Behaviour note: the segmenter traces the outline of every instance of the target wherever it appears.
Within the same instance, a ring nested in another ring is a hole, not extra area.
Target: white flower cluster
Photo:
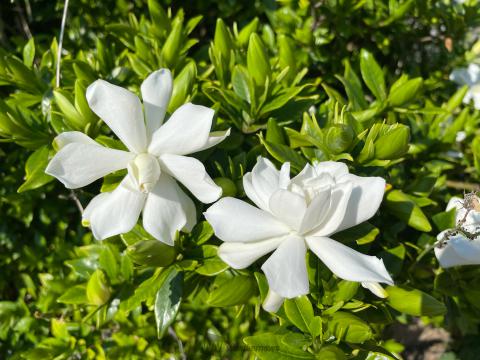
[[[144,228],[159,241],[172,245],[177,231],[183,230],[190,231],[197,220],[195,205],[178,185],[177,180],[203,203],[215,202],[221,195],[221,188],[214,183],[199,160],[185,156],[211,147],[221,142],[229,135],[229,131],[210,133],[214,111],[209,108],[188,103],[178,108],[163,124],[172,91],[172,76],[168,70],[162,69],[151,74],[141,85],[143,107],[138,97],[129,91],[102,80],[95,81],[87,90],[87,99],[90,107],[110,128],[125,145],[127,151],[107,148],[80,132],[61,133],[55,140],[59,150],[47,167],[46,172],[60,180],[67,188],[76,189],[87,185],[115,171],[127,169],[127,174],[115,190],[99,194],[92,200],[83,213],[83,221],[90,226],[95,237],[101,239],[131,231],[141,214]],[[350,174],[346,165],[340,162],[322,162],[306,166],[295,178],[290,178],[290,165],[286,162],[279,171],[269,160],[260,157],[251,173],[244,174],[243,182],[245,193],[256,206],[231,197],[222,198],[205,212],[205,216],[212,226],[217,237],[225,242],[219,248],[219,257],[235,269],[246,268],[262,256],[273,252],[262,267],[271,288],[263,307],[269,311],[276,311],[285,299],[309,293],[309,286],[305,256],[308,248],[336,275],[343,279],[359,282],[378,296],[385,297],[385,292],[379,283],[394,284],[381,259],[362,254],[329,237],[335,233],[366,221],[376,213],[382,201],[386,182],[379,177],[361,177]]]

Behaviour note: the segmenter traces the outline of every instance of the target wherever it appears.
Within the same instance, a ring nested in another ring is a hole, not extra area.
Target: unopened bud
[[[408,150],[409,146],[410,132],[408,127],[403,125],[399,125],[378,138],[375,142],[375,158],[383,160],[394,160],[399,158],[403,156]]]

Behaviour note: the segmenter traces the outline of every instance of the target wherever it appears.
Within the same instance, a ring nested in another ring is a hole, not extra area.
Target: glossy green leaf
[[[88,300],[86,294],[86,286],[84,285],[77,285],[70,288],[57,299],[57,302],[61,303],[70,304],[84,304],[88,303]]]
[[[364,81],[367,86],[377,99],[384,100],[386,99],[386,92],[384,75],[382,70],[371,53],[364,49],[362,49],[360,53],[360,64],[361,74]]]
[[[407,287],[393,286],[389,286],[385,289],[388,294],[387,302],[391,307],[400,312],[415,316],[435,316],[444,314],[446,311],[445,305],[430,295],[418,290]]]
[[[362,343],[373,338],[373,333],[368,324],[353,314],[341,311],[338,311],[331,315],[328,324],[328,330],[338,339],[353,343]]]
[[[255,280],[249,276],[237,275],[239,276],[227,277],[217,277],[213,285],[213,287],[210,291],[206,302],[211,306],[218,307],[225,307],[237,305],[245,303],[256,293],[257,288]]]
[[[285,300],[284,305],[284,309],[287,316],[290,321],[297,327],[304,332],[310,332],[309,327],[310,323],[314,317],[313,308],[307,296],[304,295],[293,299],[289,299]]]
[[[249,72],[252,76],[257,86],[263,87],[267,78],[270,78],[271,74],[271,68],[269,63],[269,59],[267,54],[265,46],[260,38],[255,32],[250,35],[247,56],[247,67]]]
[[[170,268],[163,276],[160,288],[156,294],[154,307],[158,338],[161,338],[175,319],[179,309],[182,300],[183,280],[183,273],[178,271],[174,268]]]
[[[405,222],[413,228],[421,231],[428,232],[432,230],[432,228],[428,219],[418,205],[400,190],[393,190],[387,193],[385,202],[388,210],[394,215]]]
[[[87,284],[86,291],[86,295],[88,300],[90,304],[100,306],[106,303],[109,299],[111,295],[111,291],[108,284],[108,280],[105,274],[101,269],[97,269],[91,276]]]
[[[23,61],[26,66],[30,68],[32,67],[34,61],[35,55],[35,42],[33,37],[32,37],[23,48]]]
[[[49,150],[47,146],[43,146],[31,154],[28,159],[25,166],[25,181],[18,189],[18,193],[24,192],[30,190],[36,189],[50,182],[54,179],[52,176],[45,174],[45,170],[48,164],[49,158]]]

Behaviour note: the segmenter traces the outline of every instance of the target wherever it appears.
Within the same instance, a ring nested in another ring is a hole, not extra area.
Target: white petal
[[[222,240],[228,242],[254,242],[284,235],[290,231],[286,226],[275,219],[272,215],[253,206],[243,201],[230,197],[226,197],[221,199],[210,207],[204,214],[207,220],[213,228],[217,237]]]
[[[324,222],[310,232],[310,235],[315,236],[328,236],[338,231],[345,217],[346,212],[348,211],[347,206],[349,206],[349,201],[352,190],[352,183],[344,183],[342,184],[338,184],[333,188],[331,192],[330,207],[324,217]]]
[[[221,244],[218,250],[218,256],[231,267],[237,269],[242,269],[247,267],[263,256],[275,250],[283,240],[283,237],[279,237],[261,241],[245,243],[235,242],[225,242]]]
[[[474,79],[470,76],[469,71],[465,68],[456,68],[458,69],[454,69],[450,75],[450,80],[460,85],[468,85],[470,86],[474,84]]]
[[[173,84],[171,72],[167,69],[160,69],[150,74],[144,81],[141,86],[141,90],[146,122],[147,132],[149,137],[162,125],[172,93]]]
[[[364,282],[375,282],[393,284],[393,281],[385,267],[382,260],[374,256],[369,256],[356,251],[334,240],[324,237],[307,237],[306,240],[308,246],[333,273],[340,278],[351,281]]]
[[[67,187],[73,189],[85,186],[98,179],[108,174],[118,170],[126,168],[128,163],[136,156],[131,153],[114,149],[106,148],[98,144],[74,143],[69,143],[63,147],[53,158],[48,165],[45,171],[46,173],[55,177]]]
[[[462,236],[457,236],[452,238],[448,241],[448,245],[454,248],[456,253],[461,257],[463,257],[465,260],[475,264],[480,264],[480,241],[472,240]]]
[[[165,174],[162,174],[154,188],[148,195],[143,212],[143,225],[146,231],[159,240],[169,245],[173,245],[176,232],[183,229],[190,231],[196,221],[196,210],[193,201],[185,194],[171,177]]]
[[[259,202],[257,205],[262,209],[269,212],[269,200],[272,195],[275,191],[279,189],[279,181],[280,173],[275,167],[271,161],[265,158],[258,157],[257,162],[252,171],[252,184]]]
[[[323,223],[325,223],[326,217],[331,206],[331,196],[332,192],[330,188],[325,189],[325,190],[318,192],[309,205],[305,213],[300,229],[300,233],[305,233],[317,227]]]
[[[452,230],[446,230],[437,235],[437,239],[441,242],[435,249],[435,254],[440,263],[443,268],[447,268],[455,266],[466,265],[475,265],[480,264],[480,239],[471,240],[459,233],[455,235],[445,236]]]
[[[107,202],[107,201],[111,196],[112,192],[105,192],[97,195],[92,199],[84,210],[82,214],[82,225],[87,226],[85,227],[90,227],[90,219],[94,210],[95,210],[100,207],[102,203]]]
[[[270,197],[269,204],[270,211],[275,217],[291,227],[293,229],[298,231],[299,229],[306,211],[306,203],[305,198],[297,194],[287,190],[279,189]]]
[[[309,286],[306,263],[306,246],[303,237],[292,235],[285,239],[277,249],[261,267],[266,276],[270,288],[279,295],[286,298],[292,298],[309,293]]]
[[[128,184],[129,180],[127,176],[117,188],[111,192],[97,195],[88,205],[83,214],[83,221],[90,225],[95,238],[99,240],[130,231],[136,224],[145,201],[145,194],[133,190]]]
[[[478,110],[479,108],[480,110],[480,84],[476,84],[470,88],[469,93],[474,103],[474,108]]]
[[[265,311],[272,312],[276,312],[282,305],[285,299],[273,291],[270,288],[265,299],[262,305],[262,307]]]
[[[463,265],[474,265],[456,253],[454,248],[450,246],[445,246],[441,248],[436,247],[434,250],[437,258],[442,268],[448,268]]]
[[[245,193],[250,200],[256,205],[260,208],[264,205],[262,201],[258,196],[253,185],[252,180],[252,174],[253,173],[249,172],[243,176],[243,186]]]
[[[372,293],[378,297],[383,298],[387,298],[388,296],[388,294],[379,283],[375,282],[363,282],[361,283],[362,287],[366,288],[372,292]]]
[[[54,142],[58,149],[60,149],[67,145],[71,143],[80,143],[94,145],[100,145],[88,136],[81,132],[77,131],[70,131],[68,132],[64,132],[55,137]]]
[[[214,114],[213,110],[204,106],[187,103],[178,108],[171,116],[168,121],[153,134],[151,142],[147,151],[158,156],[162,154],[171,154],[184,155],[196,152],[207,144]]]
[[[207,173],[203,164],[198,160],[194,158],[184,156],[168,154],[165,154],[160,157],[161,168],[179,181],[196,197],[203,203],[210,203],[216,201],[222,195],[222,188],[216,185]]]
[[[446,211],[450,211],[452,209],[456,209],[456,223],[457,223],[463,219],[466,213],[466,210],[463,205],[464,200],[458,197],[452,197],[449,201],[446,208]]]
[[[349,173],[347,165],[345,163],[332,161],[325,161],[321,162],[318,162],[314,164],[314,168],[317,175],[317,176],[326,173],[333,177],[336,181],[337,180],[344,175],[348,174]]]
[[[477,227],[480,227],[480,212],[473,210],[469,211],[466,217],[467,210],[464,206],[464,199],[456,197],[452,197],[449,202],[445,211],[449,211],[454,208],[456,209],[456,223],[458,224],[463,221],[463,227],[468,231],[474,233],[478,231]]]
[[[459,210],[463,209],[463,199],[462,199],[458,197],[451,197],[449,201],[446,208],[446,211],[449,211],[454,208],[458,211]]]
[[[102,119],[127,147],[131,152],[140,153],[145,152],[147,144],[146,132],[141,102],[137,96],[124,88],[114,85],[102,80],[97,80],[88,87],[86,94],[87,100],[91,109]]]
[[[316,177],[316,173],[314,167],[311,165],[307,163],[300,173],[298,173],[295,177],[291,179],[291,182],[300,185],[298,186],[302,186],[303,182],[309,179]]]
[[[290,182],[290,163],[288,162],[282,164],[279,175],[279,188],[283,189],[287,189],[288,186]]]
[[[229,129],[225,131],[218,131],[212,132],[210,133],[208,138],[206,144],[197,150],[196,149],[197,152],[205,150],[214,146],[218,144],[223,141],[226,137],[230,135],[230,129]]]
[[[469,77],[472,83],[478,83],[480,79],[480,67],[479,65],[474,63],[470,63],[467,70],[469,75]]]
[[[461,235],[453,236],[443,246],[435,248],[435,254],[441,267],[446,268],[463,265],[480,265],[480,245],[478,240],[470,240]]]
[[[359,224],[373,217],[381,205],[385,190],[385,179],[378,177],[362,177],[351,174],[346,175],[341,177],[339,182],[352,183],[353,187],[349,200],[344,218],[337,231],[343,230]]]

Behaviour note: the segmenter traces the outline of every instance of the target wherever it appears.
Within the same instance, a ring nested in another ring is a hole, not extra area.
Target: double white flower
[[[332,234],[364,222],[373,216],[381,204],[386,182],[380,177],[360,177],[350,174],[346,165],[340,162],[324,162],[308,165],[295,177],[291,179],[289,162],[284,164],[279,172],[268,159],[260,158],[251,173],[247,173],[243,179],[245,193],[258,208],[238,199],[229,197],[223,198],[209,208],[204,215],[212,226],[217,237],[224,241],[219,250],[219,257],[232,267],[238,269],[246,268],[262,256],[274,251],[262,267],[270,287],[269,295],[263,305],[267,311],[276,311],[281,305],[284,298],[290,298],[309,293],[309,284],[305,259],[307,247],[315,253],[335,275],[343,279],[360,282],[378,296],[384,296],[384,291],[378,283],[394,284],[381,259],[365,255],[329,238]]]
[[[480,212],[474,209],[468,210],[465,206],[465,201],[457,197],[453,197],[449,202],[446,210],[456,209],[456,223],[460,229],[452,229],[441,232],[437,237],[438,242],[435,248],[435,254],[441,266],[446,268],[463,265],[480,265],[480,236],[474,236],[474,238],[467,237],[467,234],[462,232],[462,229],[471,234],[475,234],[480,232]],[[480,200],[475,194],[473,199],[478,203]]]
[[[172,75],[167,69],[161,69],[148,76],[141,86],[143,106],[138,97],[130,91],[101,80],[95,81],[87,90],[87,100],[90,107],[110,128],[130,151],[122,151],[104,147],[81,132],[64,132],[54,140],[60,149],[48,165],[46,172],[61,181],[67,188],[74,189],[85,186],[110,173],[127,168],[129,172],[115,190],[100,194],[91,201],[83,213],[83,220],[89,223],[96,238],[101,239],[130,231],[138,221],[139,216],[143,211],[143,226],[153,237],[172,246],[177,231],[184,229],[190,231],[196,221],[196,212],[194,203],[176,183],[175,178],[203,203],[215,202],[221,195],[221,188],[216,185],[206,172],[202,163],[196,159],[184,156],[212,147],[226,138],[230,131],[210,133],[214,111],[207,107],[187,103],[177,109],[164,125],[163,123],[172,91]]]

